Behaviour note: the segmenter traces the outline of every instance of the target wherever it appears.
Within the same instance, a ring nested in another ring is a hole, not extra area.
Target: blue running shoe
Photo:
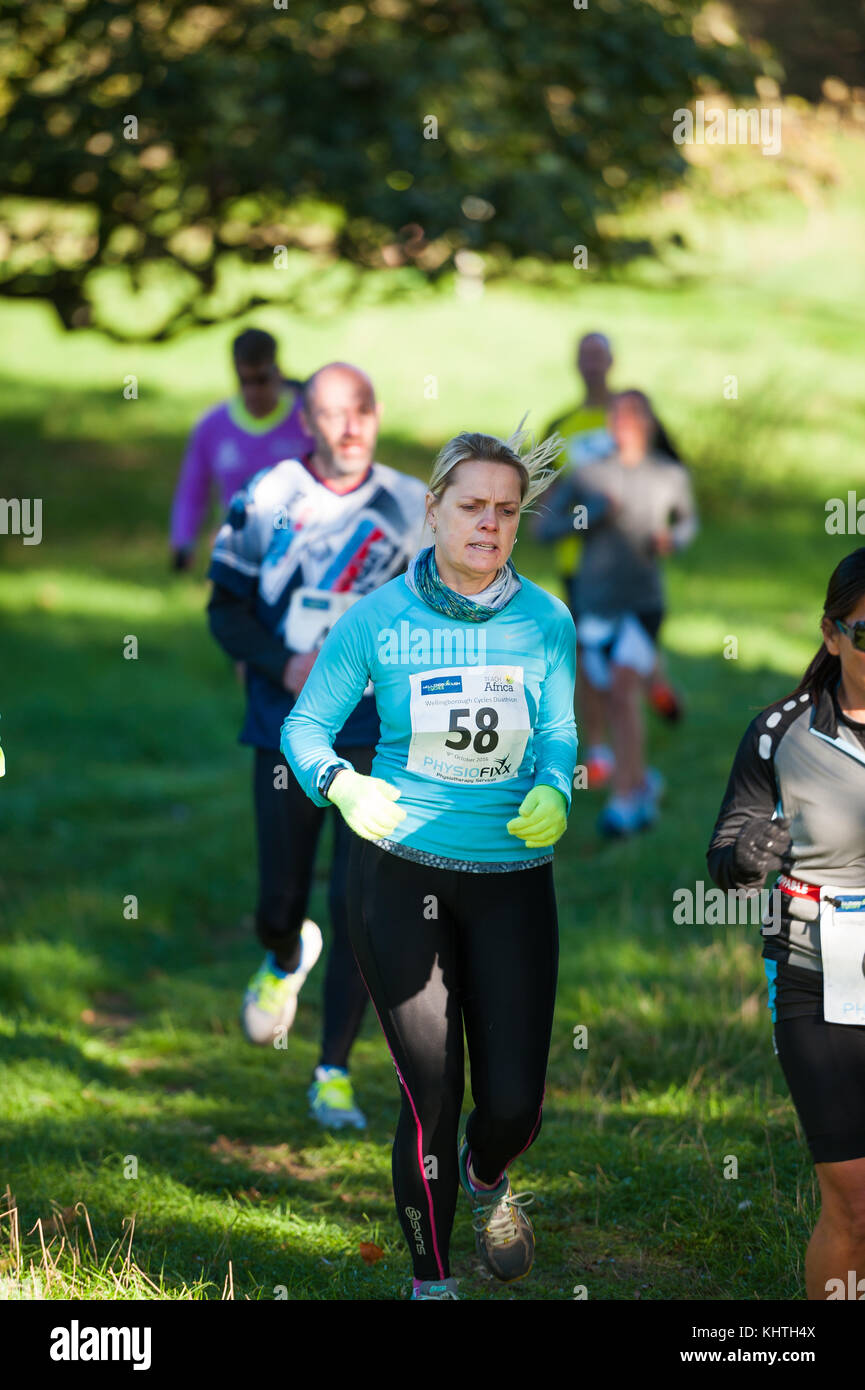
[[[340,1129],[351,1126],[357,1129],[364,1129],[367,1123],[366,1118],[357,1106],[348,1072],[341,1068],[317,1066],[314,1080],[308,1091],[311,1115],[325,1128]]]
[[[411,1294],[411,1300],[415,1301],[439,1299],[458,1299],[456,1278],[452,1277],[445,1280],[433,1281],[424,1281],[414,1288]]]
[[[654,799],[644,789],[630,794],[613,796],[602,812],[597,823],[598,832],[603,836],[609,838],[623,838],[644,829],[654,821],[657,815],[657,809]]]

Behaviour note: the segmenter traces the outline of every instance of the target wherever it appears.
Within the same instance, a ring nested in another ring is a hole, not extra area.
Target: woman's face
[[[640,401],[627,397],[614,400],[610,409],[608,419],[609,431],[618,450],[630,456],[640,457],[648,451],[654,428],[653,422]]]
[[[492,580],[496,573],[509,559],[516,537],[520,510],[520,476],[516,468],[505,464],[479,460],[461,462],[451,471],[449,483],[439,501],[427,494],[429,520],[435,528],[436,561],[444,561],[445,568],[464,578]]]
[[[841,663],[842,677],[849,688],[865,689],[865,651],[856,650],[848,636],[840,631],[833,621],[824,618],[821,625],[826,646],[830,653],[839,657]],[[857,604],[844,618],[845,623],[852,626],[856,621],[865,621],[865,594]]]

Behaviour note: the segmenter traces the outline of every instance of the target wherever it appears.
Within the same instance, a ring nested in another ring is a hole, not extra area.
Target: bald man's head
[[[303,389],[303,406],[308,411],[312,409],[319,385],[323,386],[325,394],[328,394],[328,383],[341,382],[354,382],[358,390],[367,392],[370,400],[375,404],[375,394],[372,382],[368,375],[358,367],[344,362],[335,362],[324,365],[311,375]]]
[[[314,465],[328,481],[341,480],[352,484],[367,471],[374,458],[380,411],[370,377],[359,368],[344,362],[328,363],[316,371],[305,385],[303,395],[303,417],[307,428],[315,440]]]

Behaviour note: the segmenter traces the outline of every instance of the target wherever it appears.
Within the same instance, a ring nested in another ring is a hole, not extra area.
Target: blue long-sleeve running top
[[[564,604],[524,577],[518,594],[500,611],[479,624],[443,616],[413,594],[402,575],[360,600],[338,620],[327,637],[296,706],[282,724],[280,746],[302,788],[317,805],[329,804],[319,788],[334,766],[352,766],[333,752],[333,739],[371,679],[382,728],[371,773],[398,787],[405,817],[382,847],[420,861],[478,865],[480,871],[521,868],[551,859],[550,849],[531,849],[506,829],[529,789],[540,783],[560,790],[570,805],[577,746],[573,704],[576,664],[574,623]]]

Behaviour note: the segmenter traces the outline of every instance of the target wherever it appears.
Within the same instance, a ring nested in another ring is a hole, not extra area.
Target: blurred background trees
[[[254,286],[229,306],[220,280],[225,257],[289,269],[294,248],[321,252],[352,266],[413,269],[421,277],[437,277],[460,250],[571,263],[575,242],[590,246],[600,262],[625,253],[597,219],[643,190],[670,185],[683,171],[682,151],[670,141],[674,110],[705,88],[750,89],[763,62],[734,34],[693,25],[700,8],[691,0],[671,6],[636,0],[594,0],[583,10],[552,0],[384,0],[333,6],[310,0],[265,6],[258,0],[201,5],[152,0],[73,0],[35,5],[23,1],[2,6],[0,198],[4,198],[6,231],[0,251],[0,294],[50,299],[67,328],[91,321],[90,295],[104,270],[150,304],[145,336],[161,336],[257,302]]]
[[[735,6],[689,0],[384,0],[336,5],[314,0],[238,0],[192,5],[171,0],[5,0],[0,10],[0,295],[50,299],[67,329],[95,323],[125,337],[161,338],[274,299],[296,304],[309,283],[310,257],[333,268],[327,293],[350,296],[359,286],[358,270],[388,272],[388,295],[409,291],[484,256],[487,271],[530,257],[542,268],[570,265],[577,244],[589,248],[594,269],[653,249],[621,236],[609,216],[677,182],[685,167],[682,148],[672,142],[673,112],[698,96],[725,91],[743,99],[794,92],[819,100],[827,78],[844,89],[861,73],[863,0],[745,0]],[[264,273],[237,275],[241,265]]]

